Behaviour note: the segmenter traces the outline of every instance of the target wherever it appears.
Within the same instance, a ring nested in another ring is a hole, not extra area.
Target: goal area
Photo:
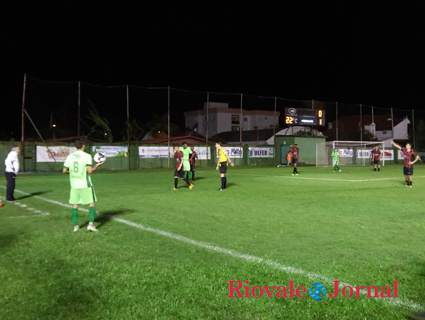
[[[385,154],[384,142],[380,141],[329,141],[327,142],[321,142],[316,144],[316,166],[333,166],[331,155],[334,148],[339,152],[339,165],[371,165],[371,151],[376,145],[383,155]],[[385,166],[385,157],[381,156],[381,165]]]

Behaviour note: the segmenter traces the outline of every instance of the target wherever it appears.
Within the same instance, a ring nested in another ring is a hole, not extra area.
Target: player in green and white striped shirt
[[[96,170],[99,166],[103,164],[102,162],[95,165],[93,165],[93,161],[91,155],[85,152],[84,153],[85,145],[85,141],[82,139],[76,139],[75,144],[77,150],[71,154],[67,156],[64,164],[63,173],[69,173],[70,177],[70,183],[71,187],[69,203],[73,206],[71,212],[75,231],[79,230],[78,221],[78,210],[79,204],[85,205],[89,204],[89,224],[86,230],[93,231],[97,231],[97,230],[93,223],[95,218],[95,203],[97,200],[93,186],[91,182],[90,174]]]

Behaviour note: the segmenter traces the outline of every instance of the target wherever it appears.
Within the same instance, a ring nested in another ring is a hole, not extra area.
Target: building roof
[[[388,130],[392,130],[391,114],[386,115],[374,115],[373,120],[375,124],[375,130],[379,131]],[[343,116],[338,118],[338,125],[343,125],[345,130],[358,130],[360,123],[360,116]],[[362,126],[372,125],[372,114],[362,114]],[[406,118],[396,117],[393,116],[393,126],[396,126]]]
[[[242,142],[247,141],[265,141],[271,137],[276,132],[281,129],[277,128],[275,130],[271,129],[267,129],[249,130],[242,131]],[[228,131],[226,132],[222,132],[216,135],[211,138],[213,140],[225,143],[234,142],[240,142],[241,138],[240,135],[240,131]]]
[[[206,138],[200,135],[196,135],[190,134],[189,135],[175,136],[170,136],[170,143],[173,144],[180,144],[184,142],[187,142],[187,144],[197,144],[204,143],[204,145],[207,141]],[[141,140],[142,143],[161,144],[168,144],[168,138],[166,135],[165,137],[161,137],[143,140]],[[214,144],[216,140],[209,139],[208,143]]]
[[[92,138],[87,138],[84,136],[73,136],[71,137],[58,138],[50,139],[46,139],[43,141],[48,142],[75,142],[76,139],[80,138],[86,140],[87,140],[90,142],[106,142],[103,140]]]

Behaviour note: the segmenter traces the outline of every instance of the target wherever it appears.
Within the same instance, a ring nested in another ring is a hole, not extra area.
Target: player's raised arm
[[[391,141],[391,144],[400,150],[401,148],[401,146],[400,146],[393,141]]]

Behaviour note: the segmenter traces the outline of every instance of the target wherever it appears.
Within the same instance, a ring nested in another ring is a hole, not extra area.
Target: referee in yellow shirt
[[[227,152],[225,148],[222,147],[220,142],[217,142],[215,146],[216,146],[218,158],[216,169],[217,171],[220,167],[221,187],[219,191],[226,189],[227,177],[226,179],[227,166],[228,162],[231,166],[235,166],[234,165],[231,161]]]

